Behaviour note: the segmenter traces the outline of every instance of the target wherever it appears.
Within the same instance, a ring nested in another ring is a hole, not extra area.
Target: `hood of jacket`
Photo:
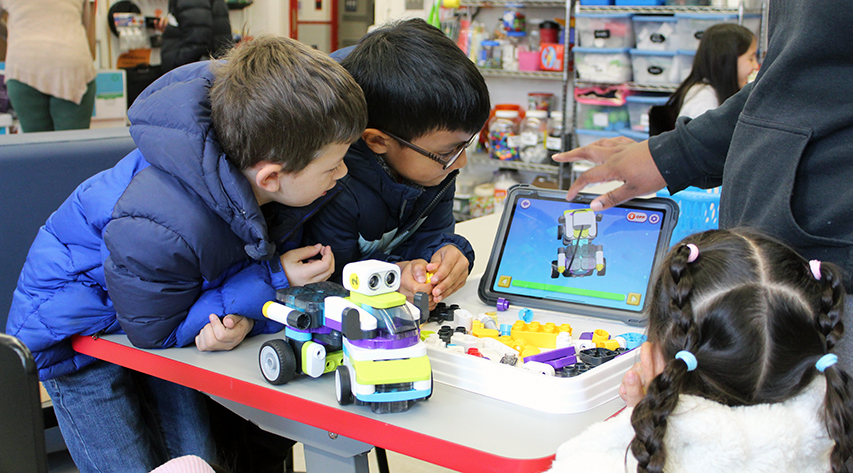
[[[267,240],[267,227],[250,184],[240,170],[229,161],[219,145],[212,123],[209,91],[214,79],[209,62],[198,62],[181,67],[158,79],[139,96],[129,110],[130,132],[140,151],[150,165],[172,176],[199,196],[211,210],[228,222],[233,232],[244,241],[247,254],[254,259],[263,260],[272,257],[275,252],[274,244]]]

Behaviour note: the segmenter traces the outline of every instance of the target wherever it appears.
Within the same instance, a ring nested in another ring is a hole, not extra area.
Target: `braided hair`
[[[839,270],[831,264],[821,264],[818,274],[813,273],[808,262],[787,246],[773,239],[746,229],[708,231],[690,236],[673,248],[657,271],[650,304],[648,338],[658,346],[667,362],[663,372],[650,383],[646,396],[635,408],[631,420],[636,434],[629,448],[638,461],[638,472],[663,472],[667,456],[665,440],[668,418],[675,410],[681,394],[697,395],[729,406],[745,406],[783,401],[798,395],[819,374],[814,364],[827,353],[831,353],[842,337],[844,329],[841,319],[845,295]],[[853,454],[853,411],[851,379],[837,364],[824,371],[827,386],[823,416],[829,437],[836,442],[829,459],[834,473],[847,472],[846,462]],[[682,349],[693,353],[699,366],[689,372],[687,363],[674,357]],[[687,244],[695,246],[693,256]]]

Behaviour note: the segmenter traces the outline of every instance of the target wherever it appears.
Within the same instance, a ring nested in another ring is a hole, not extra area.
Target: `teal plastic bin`
[[[702,189],[695,187],[690,187],[672,195],[665,188],[656,194],[662,197],[670,197],[678,203],[680,209],[678,221],[671,238],[670,245],[677,243],[690,234],[718,228],[718,219],[720,196],[720,188]]]

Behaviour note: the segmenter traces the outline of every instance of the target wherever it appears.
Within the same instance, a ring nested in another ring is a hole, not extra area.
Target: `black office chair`
[[[39,392],[37,370],[31,353],[27,347],[15,337],[0,333],[0,410],[0,470],[4,473],[47,473],[47,461],[43,415]]]

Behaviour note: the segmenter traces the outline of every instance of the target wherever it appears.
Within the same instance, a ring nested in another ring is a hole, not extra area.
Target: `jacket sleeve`
[[[475,253],[472,246],[463,236],[455,234],[455,218],[452,212],[454,193],[449,189],[442,197],[440,201],[423,222],[414,232],[399,248],[392,252],[400,256],[402,261],[407,261],[415,259],[422,259],[430,261],[434,253],[446,245],[452,245],[458,248],[469,261],[468,273],[473,269]]]
[[[170,230],[147,219],[125,217],[111,221],[105,229],[104,238],[109,254],[104,263],[105,276],[109,296],[113,303],[120,325],[135,346],[146,348],[162,348],[189,344],[206,324],[210,313],[219,315],[236,314],[247,316],[258,320],[251,334],[279,330],[280,325],[265,320],[260,312],[264,302],[275,298],[275,289],[286,286],[286,279],[280,268],[271,268],[268,263],[253,262],[231,269],[214,281],[205,281],[200,271],[200,263],[193,249],[181,238]]]
[[[674,130],[649,138],[649,147],[653,158],[671,193],[677,192],[691,185],[703,188],[717,187],[721,184],[726,157],[738,118],[754,85],[749,84],[717,108],[709,111],[691,120],[686,117],[679,117]]]

